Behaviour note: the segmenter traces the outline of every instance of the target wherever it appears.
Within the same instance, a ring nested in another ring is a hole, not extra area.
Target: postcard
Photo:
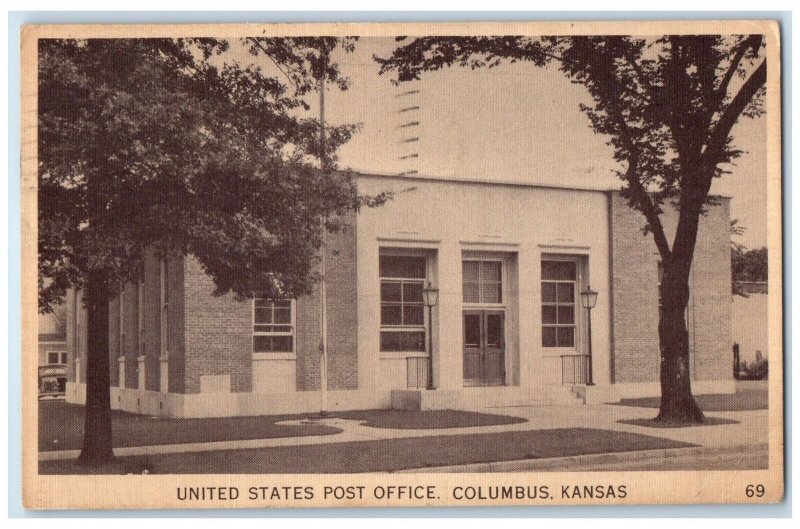
[[[784,497],[784,474],[780,27],[773,21],[682,21],[213,25],[29,25],[21,31],[22,102],[23,498],[28,509],[95,509],[618,505],[777,502]]]

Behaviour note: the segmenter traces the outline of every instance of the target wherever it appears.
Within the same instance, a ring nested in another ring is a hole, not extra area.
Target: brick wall
[[[356,215],[351,213],[345,220],[347,227],[341,231],[327,236],[326,265],[327,269],[328,325],[328,361],[327,365],[328,379],[328,389],[335,390],[358,389],[358,338],[356,268],[357,258]]]
[[[295,348],[296,356],[296,387],[298,391],[311,390],[318,390],[320,386],[320,350],[321,328],[320,295],[319,288],[315,286],[311,295],[296,299],[296,318]]]
[[[168,374],[169,392],[178,393],[184,393],[186,388],[185,349],[186,343],[185,324],[185,303],[186,299],[185,258],[178,256],[171,256],[169,265],[168,286],[170,290],[169,317],[168,350],[169,355]]]
[[[213,296],[214,284],[195,258],[171,256],[168,264],[169,312],[168,350],[169,354],[169,391],[179,393],[200,393],[200,377],[204,375],[230,375],[232,392],[247,392],[252,390],[252,305],[250,301],[238,301],[231,295]],[[357,389],[358,371],[355,215],[350,215],[347,229],[335,234],[328,234],[326,257],[328,281],[328,389]],[[137,285],[131,283],[125,287],[123,314],[125,325],[124,344],[120,342],[119,297],[112,299],[109,306],[109,353],[112,386],[119,386],[119,356],[126,357],[125,387],[138,389],[139,326]],[[296,386],[298,390],[317,390],[320,386],[320,292],[317,284],[311,294],[296,301]],[[165,391],[160,386],[161,327],[160,304],[160,261],[154,252],[148,252],[144,263],[143,348],[141,352],[145,355],[145,389],[152,391]],[[74,314],[68,311],[68,348],[73,339]],[[83,321],[81,340],[85,341],[85,321]],[[74,380],[74,373],[70,370],[70,380]],[[85,370],[85,359],[81,367]]]
[[[200,392],[200,377],[204,375],[230,375],[232,392],[252,391],[252,305],[250,301],[238,301],[231,295],[217,297],[213,295],[213,281],[203,271],[198,261],[191,257],[186,259],[184,267],[185,306],[183,312],[186,321],[182,327],[185,338],[185,392]],[[350,215],[348,228],[336,234],[328,234],[326,251],[328,310],[328,388],[332,390],[355,389],[358,383],[357,337],[356,248],[355,215]],[[295,349],[296,355],[295,374],[297,391],[318,390],[320,386],[320,345],[321,329],[320,292],[319,285],[315,285],[312,293],[297,300],[295,306]]]
[[[708,215],[701,220],[692,273],[692,298],[688,315],[688,322],[692,330],[693,346],[692,367],[696,380],[707,380],[732,379],[732,355],[731,314],[732,306],[731,283],[730,232],[729,199],[721,199],[718,206],[712,207]]]
[[[143,308],[143,327],[142,352],[145,357],[144,367],[145,375],[145,389],[159,390],[160,380],[160,370],[159,361],[161,346],[161,319],[160,315],[161,309],[160,258],[152,251],[148,251],[144,263]],[[129,387],[134,388],[138,387],[138,364],[133,367],[129,367],[127,378],[132,375],[134,379],[126,384]]]
[[[351,214],[344,220],[347,225],[344,230],[326,236],[326,260],[328,309],[327,314],[328,326],[328,388],[332,390],[356,389],[358,385],[358,366],[356,264],[357,255],[356,240],[356,214]],[[296,375],[298,391],[320,389],[321,299],[319,285],[315,285],[311,294],[296,300]]]
[[[609,194],[609,213],[612,235],[611,239],[613,300],[612,316],[613,332],[613,379],[614,383],[655,382],[659,380],[658,302],[658,265],[660,258],[651,234],[644,235],[641,230],[644,224],[643,214],[632,210],[617,191]],[[694,380],[724,379],[731,378],[730,296],[729,199],[719,199],[719,204],[709,207],[708,214],[701,219],[690,284],[690,297],[687,320],[690,337],[690,369]],[[669,242],[673,240],[678,213],[666,207],[662,219]]]
[[[144,262],[143,313],[142,330],[139,326],[139,301],[137,284],[129,283],[125,286],[123,300],[124,338],[120,338],[120,299],[118,295],[109,302],[109,351],[112,386],[119,386],[119,357],[125,356],[125,387],[131,389],[145,389],[149,391],[164,391],[160,386],[161,327],[160,260],[153,251],[148,251]],[[183,374],[183,266],[181,257],[170,256],[168,271],[168,287],[170,291],[169,319],[170,323],[168,332],[170,365],[169,392],[181,392],[184,385]],[[144,354],[145,388],[139,388],[139,368],[138,357]]]
[[[204,375],[230,375],[231,392],[250,392],[252,387],[252,303],[248,301],[238,301],[231,295],[213,296],[214,286],[212,279],[203,270],[198,260],[193,257],[186,257],[183,265],[185,297],[185,322],[184,326],[185,340],[185,393],[200,393],[200,377]]]

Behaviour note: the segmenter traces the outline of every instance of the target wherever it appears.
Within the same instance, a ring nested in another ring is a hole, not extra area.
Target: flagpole
[[[321,280],[320,287],[321,309],[321,346],[320,369],[320,416],[325,417],[327,413],[327,356],[328,351],[327,336],[327,299],[326,276],[326,252],[325,241],[326,229],[324,216],[321,222]],[[326,168],[325,106],[325,80],[323,74],[319,80],[320,106],[320,163],[323,174]]]

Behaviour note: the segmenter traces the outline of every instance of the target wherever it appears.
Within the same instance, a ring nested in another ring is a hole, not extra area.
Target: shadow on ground
[[[373,410],[340,412],[332,413],[332,416],[345,419],[365,421],[364,425],[377,428],[394,429],[440,429],[504,425],[522,423],[528,420],[518,417],[449,409],[424,411],[410,410],[394,410],[379,409]]]
[[[580,455],[691,447],[696,445],[657,437],[627,432],[582,428],[498,432],[485,434],[467,434],[405,438],[254,449],[173,454],[118,458],[113,464],[93,469],[75,466],[74,461],[40,461],[39,474],[125,474],[129,473],[182,474],[215,473],[226,474],[302,474],[325,473],[387,472],[405,469],[527,459],[537,459]]]
[[[657,421],[653,419],[644,418],[638,419],[621,420],[617,421],[619,423],[652,428],[663,429],[677,428],[696,427],[739,424],[739,421],[723,418],[706,416],[702,423],[688,423],[673,421]]]
[[[766,390],[747,390],[729,394],[715,394],[695,395],[695,399],[697,403],[704,412],[720,412],[743,411],[766,410],[768,405],[768,394]],[[654,408],[659,408],[660,402],[660,397],[650,397],[646,398],[622,399],[617,405],[624,406]]]
[[[290,437],[330,435],[342,432],[339,428],[318,424],[277,425],[282,421],[308,418],[309,414],[299,415],[265,416],[192,419],[159,418],[114,411],[111,415],[114,447],[125,447],[157,445]],[[69,450],[80,449],[82,444],[84,420],[84,407],[59,401],[40,401],[39,406],[39,451]]]

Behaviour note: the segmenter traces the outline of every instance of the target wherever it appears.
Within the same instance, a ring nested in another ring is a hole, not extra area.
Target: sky
[[[421,80],[394,86],[389,74],[380,76],[373,55],[386,57],[397,44],[393,38],[361,38],[354,53],[334,55],[351,84],[344,93],[331,85],[326,92],[326,119],[331,123],[359,123],[362,129],[338,152],[340,166],[360,171],[396,174],[411,170],[427,176],[513,181],[606,189],[621,186],[614,170],[625,168],[614,161],[606,138],[593,132],[578,104],[589,101],[585,87],[570,83],[556,68],[538,68],[528,64],[504,65],[496,68],[473,70],[457,67],[424,74]],[[737,146],[747,151],[730,169],[733,173],[715,181],[712,192],[732,197],[731,214],[747,231],[735,240],[749,247],[766,246],[766,118],[741,119],[732,132]],[[312,102],[311,115],[318,115],[316,100]],[[419,142],[402,142],[417,136]],[[418,109],[399,111],[410,106]]]

